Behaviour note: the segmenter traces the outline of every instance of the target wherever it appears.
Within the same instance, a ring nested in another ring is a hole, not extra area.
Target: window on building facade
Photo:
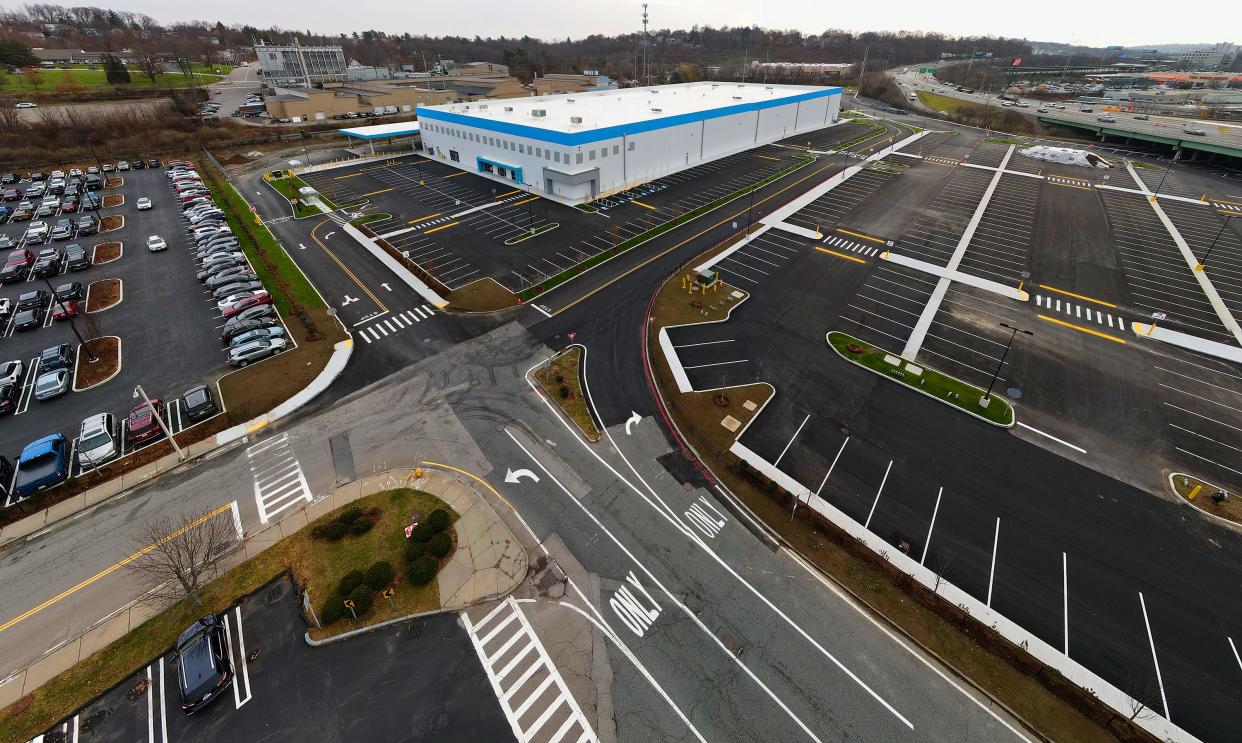
[[[455,150],[450,150],[449,153],[450,159],[455,162],[460,162],[459,152]]]
[[[614,143],[613,148],[613,155],[617,155],[620,154],[620,146]]]
[[[592,161],[596,160],[597,154],[596,156],[596,152],[593,148],[591,151],[590,149],[588,153],[589,157],[589,160]]]
[[[576,153],[575,163],[578,164],[582,164],[583,160],[583,155],[581,152],[577,152],[579,153]]]

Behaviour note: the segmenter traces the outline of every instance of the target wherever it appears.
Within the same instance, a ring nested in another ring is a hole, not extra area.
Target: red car
[[[78,302],[70,300],[69,301],[59,302],[54,305],[53,310],[53,319],[57,321],[64,320],[69,318],[76,317],[79,313],[79,307]]]
[[[133,445],[139,444],[163,437],[163,432],[155,416],[163,417],[165,410],[164,402],[157,398],[150,401],[150,406],[145,402],[141,402],[132,408],[127,417],[125,433],[127,441]]]
[[[6,261],[6,265],[25,267],[29,266],[33,260],[33,254],[27,249],[18,249],[10,252],[7,257]]]
[[[227,308],[223,311],[223,316],[227,318],[232,317],[240,313],[249,308],[261,305],[269,305],[273,302],[271,295],[266,294],[254,295],[242,299]]]

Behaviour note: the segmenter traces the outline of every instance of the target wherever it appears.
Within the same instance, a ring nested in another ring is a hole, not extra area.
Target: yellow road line
[[[816,246],[815,250],[848,260],[863,264],[867,262],[859,258],[821,247]]]
[[[760,155],[756,155],[756,157],[776,161],[780,161],[780,158],[773,157],[769,156]]]
[[[1231,201],[1224,199],[1216,198],[1211,201],[1229,204],[1242,206],[1242,202]]]
[[[884,245],[886,241],[882,239],[873,237],[859,233],[839,228],[835,230],[840,233],[848,235],[861,239]]]
[[[461,171],[456,173],[444,176],[441,177],[445,178],[449,178],[461,176],[467,174],[467,172],[463,171]]]
[[[363,197],[380,194],[394,190],[394,189],[390,187],[362,194],[360,195]]]
[[[318,238],[317,233],[318,229],[330,221],[324,220],[315,226],[311,231],[311,235],[314,240],[319,246],[354,282],[383,312],[389,312],[388,308],[381,302],[375,294],[371,292],[351,270]]]
[[[1060,289],[1040,283],[1039,287],[1045,290],[1103,306],[1114,309],[1118,306],[1112,303],[1072,292]]]
[[[1050,180],[1046,181],[1052,185],[1073,188],[1081,190],[1086,190],[1090,191],[1091,188],[1084,186],[1077,185],[1066,183],[1062,183]]]
[[[1242,216],[1242,214],[1235,212],[1224,210],[1220,210],[1216,210],[1218,214],[1235,217]]]
[[[428,467],[445,469],[459,473],[471,478],[484,486],[493,494],[508,506],[516,513],[517,512],[513,505],[498,492],[492,485],[482,478],[468,471],[446,464],[426,460],[422,460],[421,464]]]
[[[639,206],[645,208],[652,210],[657,210],[657,208],[646,204],[641,202],[637,200],[631,200],[630,204],[631,203]]]
[[[522,189],[514,189],[514,190],[495,196],[494,198],[498,199],[506,197],[520,192]]]
[[[133,554],[119,561],[90,577],[69,588],[57,595],[17,616],[0,626],[0,633],[11,627],[105,577],[195,527],[231,509],[231,504],[227,504],[196,519],[180,529],[145,547]]]
[[[348,175],[338,176],[334,177],[334,180],[346,179],[356,177],[363,175],[366,171],[362,171]]]
[[[748,212],[754,205],[729,215],[689,237],[671,246],[665,250],[632,267],[598,287],[580,296],[576,299],[549,314],[555,316],[568,310],[597,293],[624,279],[636,271],[680,248],[690,242],[700,237]],[[756,204],[763,204],[797,185],[834,166],[829,164],[824,166],[783,187],[771,194],[757,201]]]
[[[408,221],[407,224],[413,225],[414,224],[421,223],[441,215],[443,212],[438,212],[424,217]]]
[[[460,223],[458,221],[454,221],[444,225],[438,226],[428,230],[424,230],[423,234],[429,234],[445,229],[452,227]]]
[[[510,203],[509,206],[514,206],[524,204],[538,199],[539,197],[534,196],[517,202]]]
[[[1100,332],[1090,328],[1067,322],[1063,320],[1039,314],[1037,318],[1047,321],[1085,333],[1109,340],[1121,344],[1126,344],[1126,340],[1112,335]]]

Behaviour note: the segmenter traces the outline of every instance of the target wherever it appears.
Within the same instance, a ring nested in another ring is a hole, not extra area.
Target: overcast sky
[[[951,34],[983,34],[1100,46],[1223,41],[1214,36],[1242,31],[1242,1],[1209,2],[1210,12],[1176,19],[1177,4],[1161,4],[1169,19],[1157,17],[1153,5],[1141,0],[1095,0],[1051,0],[1021,4],[956,0],[948,3],[926,0],[832,3],[807,0],[668,0],[648,4],[652,28],[688,28],[694,25],[757,25],[770,28],[796,28],[806,33],[819,33],[830,28],[853,30],[922,30]],[[459,4],[440,0],[398,3],[387,0],[353,0],[349,2],[274,0],[215,0],[210,4],[170,3],[165,0],[131,0],[119,7],[146,13],[163,22],[199,18],[207,6],[214,15],[207,20],[333,33],[373,28],[392,33],[475,36],[530,36],[544,39],[620,33],[640,28],[641,3],[622,0],[468,0]],[[1197,28],[1194,18],[1204,21]]]

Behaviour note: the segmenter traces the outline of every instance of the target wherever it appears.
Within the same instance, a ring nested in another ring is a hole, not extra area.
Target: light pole
[[[1168,175],[1171,171],[1172,168],[1171,163],[1166,169],[1155,191],[1149,199],[1154,203],[1157,199],[1163,184]]]
[[[71,329],[78,340],[81,347],[85,349],[89,363],[96,363],[99,359],[78,330],[75,323],[74,318],[71,316],[67,318]],[[48,288],[49,292],[52,296],[52,308],[58,303],[55,298],[55,291],[45,275],[43,279]],[[85,302],[83,302],[83,311],[85,311]]]
[[[1225,221],[1202,258],[1195,267],[1196,271],[1203,272],[1207,260],[1216,244],[1223,233],[1227,229],[1230,222],[1234,215],[1227,213]]]
[[[185,460],[185,453],[180,447],[166,425],[162,417],[154,407],[142,386],[139,384],[134,387],[132,398],[136,399],[141,397],[148,407],[160,428],[171,443],[177,454],[179,460]]]
[[[1007,356],[1017,334],[1022,333],[1029,336],[1033,336],[1033,332],[1001,322],[1001,326],[1011,330],[1011,336],[1004,351],[983,398],[980,399],[980,404],[985,407],[990,403],[990,398],[991,392]]]

